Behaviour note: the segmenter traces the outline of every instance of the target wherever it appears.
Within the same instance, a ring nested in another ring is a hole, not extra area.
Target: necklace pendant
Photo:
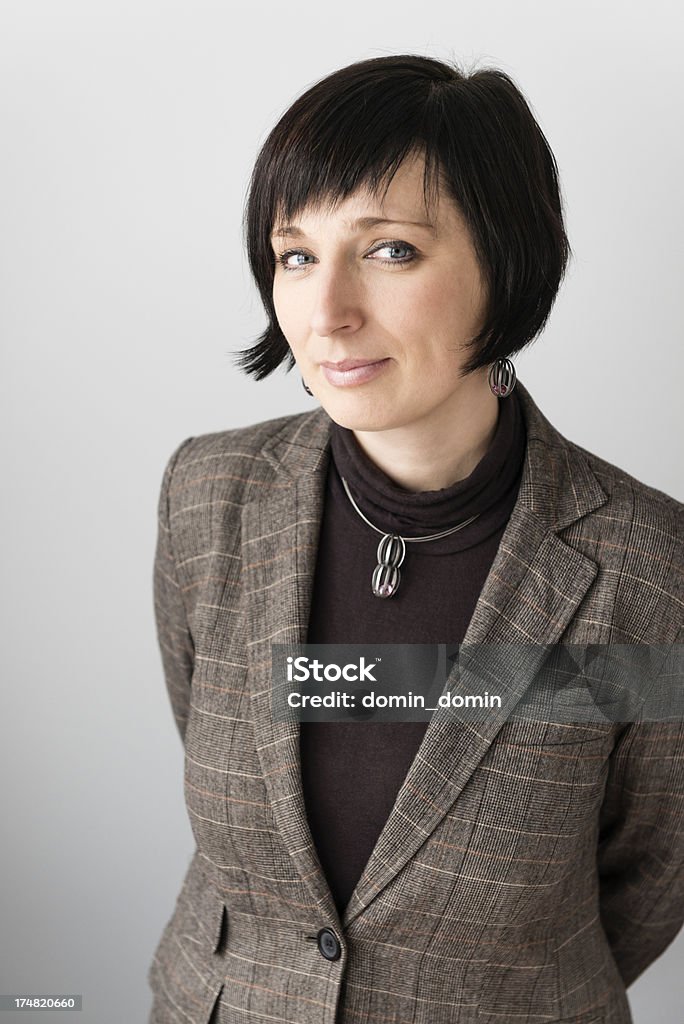
[[[359,508],[350,491],[346,479],[342,476],[342,483],[351,504],[360,517],[374,530],[383,535],[377,550],[377,564],[372,574],[371,585],[374,596],[381,598],[389,598],[396,593],[401,579],[399,569],[405,557],[405,539],[394,533],[384,533],[368,519]],[[415,538],[408,538],[409,541],[430,541],[449,535],[465,527],[478,518],[479,512],[468,519],[447,530],[432,535]],[[513,389],[511,384],[509,391]]]
[[[406,550],[403,538],[395,534],[384,534],[378,546],[377,553],[378,562],[373,573],[371,583],[374,596],[381,598],[388,598],[394,595],[398,589],[401,577],[399,567],[403,562]]]

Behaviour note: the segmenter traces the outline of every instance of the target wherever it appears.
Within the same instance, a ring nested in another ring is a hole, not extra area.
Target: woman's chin
[[[403,425],[408,417],[402,417],[396,407],[384,407],[375,400],[362,401],[357,397],[352,400],[341,400],[334,395],[331,399],[326,395],[319,399],[323,407],[332,420],[340,426],[355,431],[379,431],[395,428]]]

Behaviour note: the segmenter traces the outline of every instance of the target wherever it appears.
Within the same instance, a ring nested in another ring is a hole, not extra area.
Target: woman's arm
[[[158,532],[153,574],[154,605],[158,639],[166,682],[173,712],[181,738],[184,742],[190,701],[190,687],[194,664],[194,647],[191,635],[183,596],[178,577],[169,521],[169,493],[177,460],[186,446],[194,438],[187,438],[171,455],[164,472],[158,506]]]
[[[625,985],[629,986],[670,944],[684,923],[684,722],[636,722],[626,727],[612,755],[604,802],[601,809],[598,853],[601,917],[614,956]]]

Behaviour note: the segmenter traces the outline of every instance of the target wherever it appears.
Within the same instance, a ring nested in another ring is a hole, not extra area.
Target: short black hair
[[[468,226],[486,288],[487,308],[481,331],[467,343],[474,351],[463,370],[464,375],[516,352],[537,336],[547,321],[572,251],[565,230],[557,164],[546,138],[519,88],[508,74],[496,68],[481,68],[468,73],[453,64],[415,53],[367,58],[338,70],[316,82],[293,103],[270,132],[257,157],[250,180],[243,225],[249,264],[270,323],[252,347],[237,352],[237,366],[260,381],[288,359],[287,373],[296,362],[277,320],[272,295],[275,259],[270,239],[278,218],[286,223],[309,204],[328,203],[332,207],[362,186],[377,195],[384,185],[383,196],[401,162],[410,155],[420,153],[425,158],[424,195],[427,210],[441,185],[459,207]]]

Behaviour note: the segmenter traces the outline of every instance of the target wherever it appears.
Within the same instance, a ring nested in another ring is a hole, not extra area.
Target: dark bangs
[[[401,55],[363,60],[335,72],[313,85],[291,105],[270,133],[260,151],[252,173],[243,223],[249,262],[269,323],[252,347],[236,353],[239,367],[260,381],[286,360],[288,373],[296,363],[277,321],[272,298],[275,258],[269,237],[276,226],[290,221],[308,205],[334,206],[362,187],[382,200],[396,170],[409,155],[417,152],[425,157],[424,196],[429,212],[441,188],[456,202],[469,228],[487,292],[487,313],[479,334],[468,341],[473,351],[463,373],[488,365],[499,357],[510,357],[538,335],[548,318],[571,252],[564,226],[556,160],[521,91],[507,74],[497,69],[480,69],[468,75],[453,65],[421,55]]]

